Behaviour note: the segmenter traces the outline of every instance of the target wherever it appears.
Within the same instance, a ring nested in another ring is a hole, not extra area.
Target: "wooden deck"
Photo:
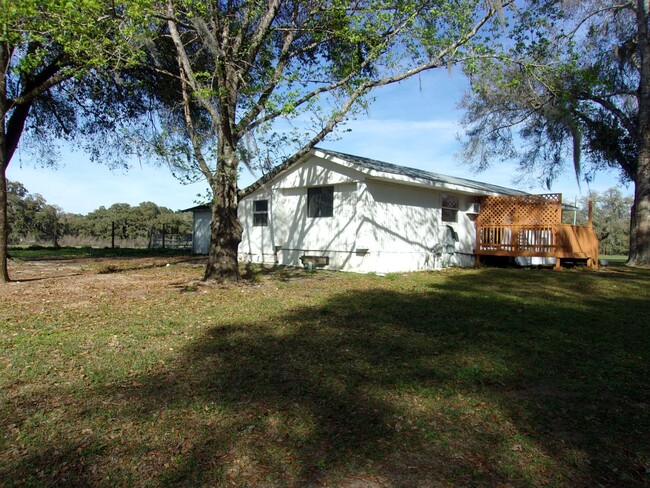
[[[496,196],[486,197],[480,202],[481,208],[476,220],[477,240],[474,252],[479,263],[480,256],[539,257],[548,257],[555,258],[555,267],[560,268],[562,259],[572,259],[585,260],[588,267],[598,268],[598,242],[591,224],[591,210],[587,227],[562,224],[562,203],[560,194],[546,194],[548,195]]]

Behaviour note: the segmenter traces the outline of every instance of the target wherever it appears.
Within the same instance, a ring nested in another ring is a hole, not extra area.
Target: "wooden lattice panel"
[[[545,194],[539,195],[497,196],[485,197],[481,202],[480,212],[476,221],[477,225],[552,225],[561,223],[562,208],[561,199],[561,194]]]

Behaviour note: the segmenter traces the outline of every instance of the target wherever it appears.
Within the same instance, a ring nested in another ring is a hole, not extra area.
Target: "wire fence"
[[[77,234],[73,235],[66,234],[58,235],[57,239],[38,237],[30,235],[19,238],[10,239],[8,244],[16,246],[74,247],[115,248],[156,249],[192,250],[192,233],[187,233],[168,232],[166,227],[145,229],[137,228],[131,228],[125,225],[116,225],[112,223],[111,227],[106,231],[96,235]]]

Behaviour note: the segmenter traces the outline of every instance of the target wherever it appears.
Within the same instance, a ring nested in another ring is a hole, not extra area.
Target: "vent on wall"
[[[304,255],[299,258],[304,266],[306,267],[310,264],[314,267],[323,267],[329,265],[329,257],[327,256]]]

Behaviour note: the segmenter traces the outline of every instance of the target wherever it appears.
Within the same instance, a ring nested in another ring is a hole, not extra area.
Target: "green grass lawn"
[[[628,260],[628,256],[626,255],[602,255],[601,254],[600,259],[605,260],[609,262],[609,264],[623,264]]]
[[[200,278],[203,269],[192,262],[144,268],[135,263],[111,274],[96,274],[90,267],[80,274],[0,285],[0,486],[357,486],[650,486],[650,271],[615,266],[597,272],[503,269],[454,270],[382,276],[331,273],[261,272],[246,286],[204,287],[189,283]]]

